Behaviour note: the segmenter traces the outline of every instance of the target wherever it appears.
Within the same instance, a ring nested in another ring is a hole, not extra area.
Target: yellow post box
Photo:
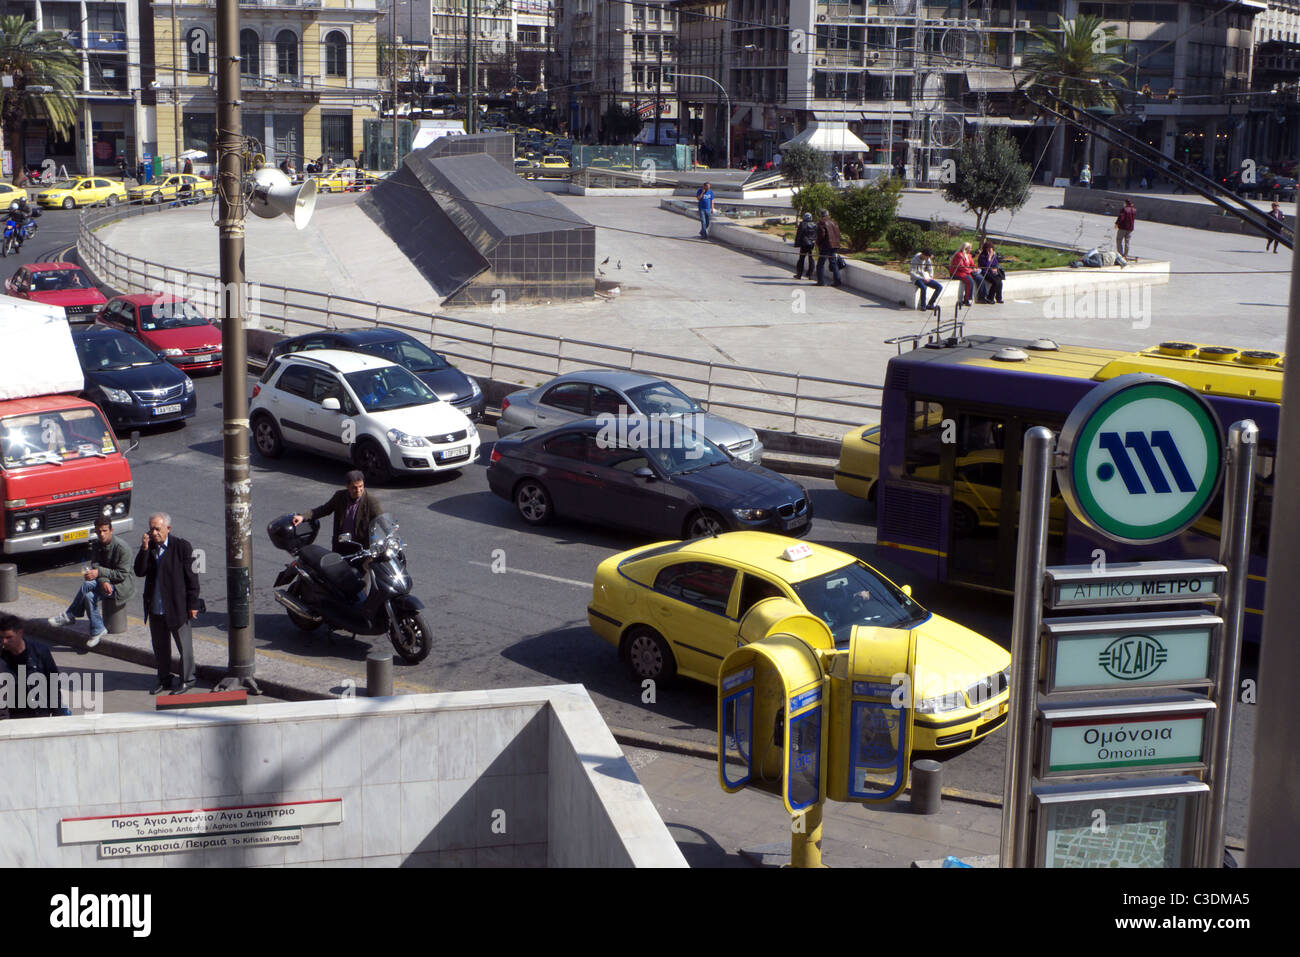
[[[912,677],[915,673],[916,633],[861,626],[854,629],[847,652],[833,656],[829,669],[829,747],[827,757],[827,796],[830,800],[875,803],[893,800],[906,788],[910,764],[914,710],[912,706]]]

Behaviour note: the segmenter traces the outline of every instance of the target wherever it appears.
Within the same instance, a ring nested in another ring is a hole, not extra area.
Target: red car
[[[22,266],[5,284],[5,292],[9,295],[63,308],[69,321],[92,322],[95,314],[107,301],[104,295],[95,287],[86,273],[76,264],[64,262],[42,262]]]
[[[96,319],[99,323],[137,337],[162,358],[186,371],[220,369],[222,362],[222,339],[220,329],[208,320],[186,299],[170,295],[139,294],[115,297],[104,306]]]

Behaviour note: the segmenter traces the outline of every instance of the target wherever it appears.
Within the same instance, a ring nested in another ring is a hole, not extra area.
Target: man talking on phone
[[[197,617],[199,604],[199,582],[193,566],[192,547],[188,541],[171,535],[170,516],[161,512],[150,515],[147,533],[143,536],[141,548],[134,559],[134,574],[145,579],[143,596],[145,616],[149,626],[156,662],[158,682],[151,694],[158,695],[172,687],[171,666],[171,644],[176,644],[181,660],[180,685],[171,693],[182,694],[191,690],[195,683],[195,667],[190,623]]]

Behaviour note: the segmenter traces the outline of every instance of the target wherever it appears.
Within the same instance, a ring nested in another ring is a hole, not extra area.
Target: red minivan
[[[96,317],[98,323],[126,332],[138,338],[160,357],[186,371],[219,370],[222,363],[222,339],[220,329],[205,317],[187,300],[181,297],[146,293],[116,297],[108,302]]]

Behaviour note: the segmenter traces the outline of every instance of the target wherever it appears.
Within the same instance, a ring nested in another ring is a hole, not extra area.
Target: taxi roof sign
[[[783,551],[782,556],[785,560],[793,562],[812,555],[812,548],[806,543],[801,542],[788,547]]]

